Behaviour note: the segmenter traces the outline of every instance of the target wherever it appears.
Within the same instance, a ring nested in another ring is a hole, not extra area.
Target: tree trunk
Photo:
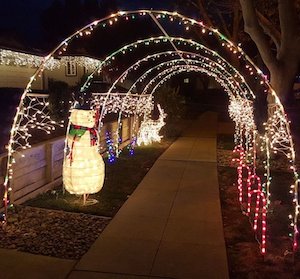
[[[298,65],[291,59],[288,60],[290,61],[285,61],[284,63],[280,63],[280,66],[277,67],[271,71],[271,84],[273,88],[277,94],[283,104],[287,106],[291,106],[292,105],[294,100],[293,92],[293,87],[295,79],[298,69]]]
[[[236,1],[234,2],[233,15],[233,19],[232,36],[232,40],[236,45],[238,42],[238,37],[240,21],[240,6],[238,1]]]
[[[287,118],[291,121],[290,126],[291,132],[293,136],[294,146],[296,150],[297,158],[299,157],[300,151],[300,116],[299,105],[297,106],[295,98],[293,92],[293,87],[296,75],[298,71],[298,66],[296,62],[295,64],[296,59],[289,59],[289,63],[285,63],[279,68],[275,71],[271,72],[271,84],[273,88],[276,92],[281,101],[284,106],[285,111],[287,115]],[[272,113],[272,104],[275,101],[271,99],[273,98],[268,98],[269,113],[273,114]]]

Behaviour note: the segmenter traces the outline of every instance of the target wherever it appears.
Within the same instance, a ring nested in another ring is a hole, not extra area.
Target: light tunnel
[[[233,79],[235,82],[235,86],[241,90],[234,90],[234,86],[232,86],[234,91],[238,92],[243,98],[247,98],[244,96],[254,96],[254,95],[247,83],[244,82],[244,78],[232,67],[227,71],[222,65],[226,63],[219,58],[217,59],[222,61],[221,65],[215,62],[211,59],[205,56],[198,54],[195,52],[188,52],[180,51],[181,56],[176,59],[173,57],[179,54],[175,51],[168,51],[155,54],[153,54],[139,60],[122,73],[113,83],[111,87],[108,91],[107,99],[111,93],[113,94],[115,87],[120,81],[127,77],[129,72],[132,72],[137,70],[141,63],[145,63],[150,60],[158,60],[162,56],[171,56],[175,59],[165,61],[154,66],[149,69],[140,76],[135,81],[131,86],[127,93],[128,94],[132,93],[137,84],[147,79],[147,76],[158,69],[162,69],[175,63],[192,64],[200,64],[205,65],[202,67],[213,68],[215,67],[220,70],[218,74],[227,75],[227,79]],[[115,57],[116,53],[120,53],[124,49],[128,49],[128,46],[126,46],[115,52],[113,56],[111,55],[104,60],[109,62],[108,58],[111,59]],[[152,84],[157,79],[152,79],[148,84],[141,92],[141,94],[145,94],[147,90]],[[87,89],[91,81],[93,74],[88,77],[87,81],[83,87],[83,91]],[[180,38],[174,38],[174,40],[184,41],[187,44],[197,45],[198,48],[197,43],[190,40],[186,41]],[[150,41],[155,42],[167,39],[165,38],[160,38],[156,39],[151,38]],[[206,53],[209,53],[209,51],[201,45],[201,49],[204,48]],[[103,115],[105,106],[104,104],[101,115]],[[147,40],[137,42],[138,44],[143,43]],[[228,71],[234,71],[234,75],[233,75]],[[102,71],[98,67],[98,69],[94,71]],[[101,66],[105,64],[105,62],[102,62]],[[183,55],[188,56],[184,59]],[[244,91],[241,87],[245,87]],[[214,53],[213,56],[217,56]],[[228,80],[232,85],[232,83]]]
[[[168,80],[174,76],[181,73],[186,73],[193,72],[202,73],[212,77],[223,87],[228,94],[230,98],[240,96],[241,92],[242,92],[241,88],[234,86],[234,82],[227,78],[229,77],[220,72],[216,69],[202,66],[196,64],[201,64],[196,60],[186,60],[183,64],[183,60],[177,59],[179,60],[171,60],[171,66],[169,62],[165,62],[158,65],[152,68],[145,73],[140,77],[136,80],[139,81],[140,79],[144,80],[144,76],[146,75],[154,69],[158,67],[167,66],[167,68],[163,70],[149,81],[145,86],[141,93],[141,97],[149,94],[149,102],[151,102],[153,94],[157,91],[157,89],[161,86]],[[122,109],[120,109],[118,120],[119,124],[121,119]],[[133,86],[135,86],[135,82],[127,93],[131,92]],[[133,129],[134,131],[136,127],[134,125]],[[118,133],[116,137],[118,139]]]
[[[151,55],[138,61],[132,65],[115,80],[112,85],[108,91],[107,99],[109,98],[109,94],[113,94],[112,92],[118,82],[126,76],[127,76],[129,71],[133,71],[136,70],[138,65],[142,62],[148,61],[149,59],[153,60],[158,58],[161,56],[171,56],[173,59],[160,63],[152,67],[145,72],[139,77],[136,80],[131,86],[126,94],[131,94],[136,85],[142,81],[147,80],[147,76],[157,69],[161,70],[161,72],[147,83],[147,85],[142,89],[140,94],[143,95],[147,94],[151,85],[155,84],[156,81],[160,81],[158,85],[162,85],[161,79],[165,81],[164,74],[169,74],[173,71],[169,78],[173,76],[177,73],[194,71],[195,72],[201,72],[210,75],[210,71],[216,73],[212,76],[220,80],[223,76],[223,85],[227,84],[224,81],[227,80],[227,82],[231,88],[231,94],[242,96],[245,98],[245,94],[239,84],[236,80],[231,80],[231,74],[225,70],[222,66],[217,64],[212,60],[198,54],[189,52],[182,52],[182,54],[189,56],[185,59],[180,58],[174,59],[174,56],[178,56],[176,52],[167,51],[169,52],[165,52]],[[156,86],[152,91],[149,97],[151,98],[153,94],[159,86]],[[122,112],[122,107],[119,113],[119,126]],[[115,137],[118,138],[118,135]],[[247,84],[246,87],[248,89]],[[249,91],[253,94],[250,90]]]
[[[51,52],[45,58],[35,73],[30,79],[21,97],[19,106],[13,121],[8,148],[8,155],[7,172],[4,184],[4,195],[3,202],[5,210],[2,222],[6,222],[7,210],[14,203],[10,199],[13,188],[13,166],[17,153],[29,147],[30,129],[40,127],[50,133],[56,124],[46,112],[48,104],[44,97],[34,94],[33,84],[40,79],[45,69],[45,65],[55,57],[60,57],[68,51],[69,46],[77,41],[90,36],[99,28],[113,28],[120,20],[125,22],[146,17],[162,32],[162,36],[141,39],[123,46],[107,55],[89,75],[83,83],[80,90],[80,95],[84,99],[95,76],[106,68],[110,69],[120,56],[125,56],[129,53],[133,53],[142,46],[151,47],[162,45],[170,49],[163,51],[158,51],[144,55],[136,60],[115,78],[107,93],[98,105],[101,110],[100,122],[106,112],[106,104],[111,96],[116,94],[115,86],[122,83],[141,68],[146,67],[134,80],[130,88],[124,96],[136,95],[138,101],[145,95],[152,97],[160,86],[175,75],[184,72],[194,72],[203,73],[212,77],[221,85],[228,94],[230,100],[229,109],[230,115],[236,125],[236,150],[240,156],[238,171],[242,168],[249,168],[250,173],[248,179],[247,190],[249,195],[256,195],[256,205],[253,219],[254,227],[259,239],[262,254],[266,253],[267,242],[266,237],[266,216],[259,216],[260,211],[267,212],[271,188],[270,165],[270,154],[278,152],[287,157],[294,181],[290,191],[294,210],[290,213],[292,250],[296,251],[298,240],[298,219],[299,211],[298,188],[299,181],[295,161],[295,153],[288,120],[285,114],[284,109],[279,99],[262,72],[244,52],[240,46],[236,46],[216,29],[206,26],[203,22],[181,15],[176,12],[149,10],[138,10],[136,11],[122,11],[88,24],[65,39]],[[255,112],[254,101],[259,93],[266,98],[268,94],[274,101],[270,106],[268,118],[258,141],[258,133],[253,116]],[[185,33],[194,27],[204,37],[201,43],[189,38],[180,37],[169,35],[163,26],[162,20],[171,23],[176,22]],[[250,163],[246,163],[245,156],[255,157],[257,152],[256,147],[258,143],[265,147],[260,149],[265,151],[265,176],[260,180],[264,182],[258,185],[251,182],[252,177],[257,178],[255,160]],[[43,119],[32,123],[32,117],[28,121],[30,112],[35,106],[40,107],[34,112],[37,118],[40,114]],[[229,60],[230,56],[235,56],[240,65],[239,71]],[[123,105],[119,105],[119,122],[123,111]],[[139,87],[144,88],[137,95],[132,91]],[[136,108],[132,112],[133,116],[137,114]],[[160,58],[166,58],[166,61],[160,62]],[[257,228],[257,223],[261,222],[260,229]],[[97,131],[100,132],[102,125],[100,124]],[[215,45],[217,50],[212,49],[211,45]],[[246,209],[251,211],[251,205]],[[239,189],[244,186],[240,184]],[[156,65],[151,65],[152,61]]]

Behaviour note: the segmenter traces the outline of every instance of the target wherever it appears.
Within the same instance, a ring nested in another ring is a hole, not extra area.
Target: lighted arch
[[[236,91],[240,91],[234,87],[232,83],[227,80],[225,75],[224,77],[222,73],[211,72],[208,70],[202,67],[198,66],[180,65],[181,66],[177,66],[169,68],[165,70],[159,74],[149,81],[149,82],[145,87],[142,93],[142,94],[146,94],[147,88],[149,83],[155,82],[158,80],[157,84],[154,87],[149,95],[150,97],[155,93],[157,89],[161,86],[168,80],[172,77],[183,72],[198,72],[203,73],[209,76],[214,78],[224,89],[228,94],[230,98],[231,97],[235,95],[239,96],[240,95],[236,93]],[[120,115],[119,118],[120,120]]]
[[[93,73],[91,73],[84,84],[81,88],[83,95],[90,85],[94,75],[97,72],[101,72],[103,66],[111,62],[109,61],[114,60],[117,55],[126,51],[134,48],[140,45],[151,43],[157,44],[157,42],[168,43],[169,41],[177,43],[183,43],[190,46],[194,47],[197,51],[202,50],[207,54],[209,54],[218,59],[218,61],[215,61],[216,64],[225,66],[230,68],[234,73],[234,78],[240,78],[239,82],[245,85],[249,92],[251,98],[255,98],[255,96],[252,92],[248,84],[246,83],[244,78],[234,67],[218,54],[205,46],[190,39],[186,39],[179,37],[158,36],[160,37],[153,37],[140,40],[137,41],[124,46],[110,54],[100,63],[96,68]],[[101,111],[101,120],[104,113],[104,109],[107,101],[111,92],[111,89],[104,102],[103,107]],[[265,83],[264,78],[264,75],[261,81],[261,85]],[[177,53],[181,53],[178,50]]]
[[[133,64],[128,68],[117,78],[115,80],[112,85],[108,91],[108,95],[112,92],[118,82],[122,83],[123,81],[127,76],[130,71],[134,71],[137,70],[141,63],[148,62],[149,60],[153,61],[153,59],[156,59],[161,57],[162,56],[166,56],[170,55],[173,57],[178,55],[178,52],[174,51],[166,51],[164,52],[156,53],[143,58],[139,60]],[[178,51],[180,52],[182,56],[185,55],[189,56],[185,59],[191,60],[194,59],[196,64],[199,59],[200,62],[200,58],[206,60],[207,60],[207,66],[210,64],[219,68],[224,71],[224,73],[228,74],[228,77],[231,77],[235,79],[238,75],[235,74],[234,76],[223,67],[215,61],[194,52],[182,51]],[[184,61],[181,57],[177,59],[169,60],[157,65],[146,71],[143,75],[136,79],[136,80],[127,93],[131,93],[131,92],[134,86],[135,88],[136,83],[145,78],[145,74],[146,75],[157,68],[162,67],[169,64],[170,63]],[[240,88],[240,86],[239,81],[236,81],[236,85]],[[246,88],[248,88],[250,92],[252,92],[249,86],[246,83]],[[240,91],[243,92],[243,90]],[[253,92],[252,95],[254,95]]]
[[[155,37],[148,38],[141,40],[137,40],[137,41],[124,46],[110,54],[102,61],[101,61],[96,69],[91,73],[82,87],[81,90],[83,93],[88,88],[95,73],[97,72],[101,72],[102,69],[106,64],[115,59],[118,54],[122,54],[124,51],[140,46],[148,43],[152,43],[156,44],[157,42],[164,43],[168,43],[170,39],[170,41],[177,43],[185,43],[185,44],[195,48],[195,51],[201,51],[203,50],[205,54],[209,54],[219,60],[214,62],[218,63],[216,64],[222,65],[228,67],[233,71],[236,78],[239,77],[241,83],[245,83],[245,79],[240,72],[216,52],[197,42],[192,40],[179,37],[174,37],[161,36]],[[261,82],[265,83],[265,77],[261,75]],[[255,95],[251,94],[250,98],[255,98]],[[184,51],[178,50],[177,53],[180,53]],[[250,87],[246,84],[247,88]],[[256,72],[259,74],[260,76],[260,72]]]
[[[199,54],[191,52],[179,51],[183,54],[191,55],[193,59],[189,58],[182,59],[182,58],[175,59],[162,62],[162,63],[158,64],[147,70],[144,74],[137,78],[128,91],[127,94],[130,94],[137,83],[144,80],[148,74],[155,70],[159,68],[163,68],[165,66],[169,66],[173,64],[179,63],[190,64],[203,64],[202,68],[203,67],[207,67],[213,69],[214,72],[218,71],[218,74],[222,76],[226,74],[227,82],[232,86],[232,90],[238,92],[245,97],[244,90],[242,90],[238,81],[236,81],[236,85],[240,90],[234,90],[235,88],[231,81],[229,79],[232,77],[234,81],[237,75],[234,76],[225,69],[215,61],[208,58]],[[170,51],[153,54],[139,60],[122,73],[113,83],[107,94],[109,95],[115,87],[119,80],[124,78],[132,69],[136,70],[141,62],[146,62],[154,58],[159,57],[166,54],[174,56],[178,52]],[[145,94],[145,91],[147,91],[149,85],[157,79],[155,78],[150,81],[141,94]],[[119,125],[121,125],[121,120],[120,122],[122,111],[121,107],[119,114],[118,121]],[[253,94],[251,90],[246,83],[246,88]],[[224,73],[215,69],[215,67],[220,68]],[[199,61],[199,58],[207,61],[204,64],[203,61]],[[119,136],[117,132],[117,139]],[[117,143],[117,150],[119,146]]]
[[[206,60],[207,61],[206,65],[204,62],[203,64],[208,66],[212,65],[211,68],[215,70],[213,66],[216,66],[219,70],[219,68],[228,75],[227,78],[233,78],[234,80],[238,77],[243,80],[239,73],[234,75],[229,72],[221,65],[217,62],[199,54],[191,52],[184,51],[180,51],[181,55],[185,54],[192,55],[193,60],[190,58],[186,58],[183,60],[180,58],[166,61],[154,66],[146,71],[142,76],[138,77],[126,94],[130,94],[138,82],[146,78],[146,76],[156,69],[164,67],[166,65],[174,63],[181,63],[179,62],[188,63],[200,63],[199,58]],[[107,93],[107,100],[109,97],[109,95],[113,90],[119,81],[128,75],[128,72],[132,70],[136,70],[141,62],[146,62],[153,58],[159,57],[166,54],[175,56],[179,54],[175,51],[167,51],[164,52],[153,54],[139,60],[132,65],[127,69],[115,80],[110,88]],[[245,92],[240,86],[240,81],[237,79],[236,84],[239,89],[240,94],[246,96]],[[244,82],[246,90],[248,88],[248,94],[254,96],[254,95],[247,83]],[[104,113],[105,107],[105,103],[102,110],[100,120],[105,112]],[[120,123],[120,119],[122,111],[121,108],[119,115],[119,125]],[[223,74],[220,70],[218,74]],[[144,89],[142,93],[143,94],[146,89]],[[127,48],[127,46],[124,47]]]

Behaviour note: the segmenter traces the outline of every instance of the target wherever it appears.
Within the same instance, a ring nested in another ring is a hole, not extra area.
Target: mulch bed
[[[17,206],[14,213],[10,213],[7,226],[4,230],[0,229],[0,248],[16,249],[20,251],[49,256],[68,259],[80,259],[87,251],[107,225],[111,218],[90,215],[77,213],[72,213],[61,211],[43,209],[24,206]]]
[[[258,244],[255,239],[255,235],[252,229],[247,216],[243,215],[241,211],[241,207],[238,201],[237,182],[236,168],[233,167],[231,161],[232,155],[232,151],[226,147],[226,143],[227,139],[220,137],[218,140],[218,174],[223,220],[224,231],[230,275],[230,279],[281,279],[300,278],[300,258],[297,252],[294,260],[292,254],[284,254],[282,248],[284,241],[288,241],[281,235],[277,239],[273,239],[272,249],[263,257],[260,253]],[[277,176],[275,178],[277,184],[284,181],[286,173],[286,166],[278,160],[273,166],[273,170]],[[273,225],[273,232],[276,231],[275,225],[280,226],[278,222]],[[278,204],[277,207],[283,207],[283,204]]]

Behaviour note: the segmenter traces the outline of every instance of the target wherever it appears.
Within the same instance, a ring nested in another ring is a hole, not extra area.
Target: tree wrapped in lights
[[[71,113],[70,120],[71,124],[68,132],[66,144],[66,152],[63,165],[63,181],[65,189],[72,194],[84,195],[84,203],[87,195],[99,192],[103,186],[105,173],[105,168],[103,160],[98,151],[98,147],[97,142],[98,134],[95,128],[95,122],[96,112],[92,110],[73,109]]]
[[[154,142],[160,142],[162,137],[159,133],[161,129],[165,124],[165,121],[166,115],[158,103],[157,107],[159,111],[159,116],[158,120],[153,120],[147,115],[145,115],[144,119],[141,124],[138,135],[137,140],[137,144],[140,145],[145,144],[143,145],[148,145]]]

